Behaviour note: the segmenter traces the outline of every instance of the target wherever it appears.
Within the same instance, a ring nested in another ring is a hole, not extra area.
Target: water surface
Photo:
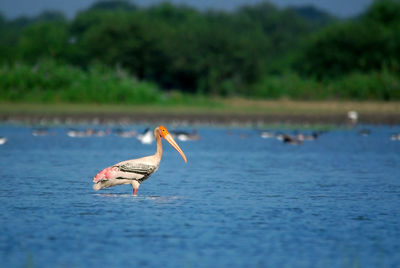
[[[329,131],[314,141],[297,146],[287,145],[275,139],[262,139],[257,131],[249,129],[199,128],[200,141],[178,142],[188,158],[186,165],[177,152],[165,142],[163,159],[158,172],[142,184],[135,198],[130,186],[120,186],[96,192],[92,190],[92,177],[103,168],[123,160],[154,154],[155,144],[143,145],[134,138],[128,139],[110,135],[105,137],[71,138],[66,136],[67,127],[53,127],[51,136],[33,137],[29,126],[0,125],[0,136],[8,137],[8,143],[0,147],[0,258],[3,267],[131,267],[136,265],[145,267],[398,267],[400,260],[400,142],[390,141],[390,135],[400,131],[400,127],[382,127],[366,126],[372,131],[369,136],[360,136],[358,129]],[[140,131],[142,126],[130,126]]]

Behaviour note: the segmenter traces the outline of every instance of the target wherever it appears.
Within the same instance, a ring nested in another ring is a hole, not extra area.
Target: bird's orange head
[[[159,126],[160,133],[161,137],[165,138],[169,133],[167,129],[163,126]]]
[[[186,164],[187,160],[187,159],[185,155],[179,146],[169,133],[167,129],[163,126],[159,126],[158,128],[160,133],[160,136],[169,142],[179,153],[182,157],[184,160]]]

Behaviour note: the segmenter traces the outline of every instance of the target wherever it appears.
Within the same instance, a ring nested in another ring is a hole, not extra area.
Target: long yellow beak
[[[187,163],[187,159],[185,155],[181,149],[169,133],[164,136],[165,140],[166,140],[179,152],[183,159],[184,159],[185,163]]]

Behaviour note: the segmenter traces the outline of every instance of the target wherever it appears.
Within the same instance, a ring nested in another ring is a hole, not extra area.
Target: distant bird
[[[3,137],[0,137],[0,145],[2,145],[6,143],[7,142],[7,138]]]
[[[67,135],[72,138],[80,138],[94,136],[99,137],[103,137],[109,134],[110,134],[111,131],[109,129],[103,130],[98,130],[90,128],[89,128],[85,130],[80,130],[72,129],[68,130]]]
[[[319,136],[319,133],[317,132],[313,132],[312,134],[304,135],[305,134],[301,134],[299,135],[303,135],[303,140],[306,141],[312,141],[316,140]]]
[[[347,115],[347,119],[349,124],[353,125],[357,124],[359,116],[358,117],[358,112],[353,110],[352,111],[348,111]]]
[[[267,131],[264,131],[260,133],[260,137],[265,139],[269,138],[273,138],[275,137],[275,133]]]
[[[150,129],[151,128],[146,128],[143,133],[138,135],[137,137],[139,141],[143,144],[151,144],[154,140],[153,134],[152,133]]]
[[[49,134],[49,132],[47,128],[37,128],[32,130],[32,135],[35,136],[45,136]]]
[[[363,136],[367,136],[371,134],[371,130],[367,129],[361,129],[359,132],[359,134]]]
[[[191,133],[184,131],[171,131],[171,136],[181,141],[186,141],[199,140],[200,138],[200,137],[197,132],[197,130],[193,130],[192,133]]]
[[[103,137],[110,134],[112,132],[108,129],[104,130],[89,130],[91,131],[91,135],[94,136],[99,137]]]
[[[275,136],[277,140],[282,141],[283,141],[285,136],[287,136],[287,134],[281,133],[277,133],[279,134],[275,134],[277,135]]]
[[[163,138],[169,142],[180,154],[186,163],[187,161],[186,156],[164,126],[160,126],[155,128],[153,133],[157,143],[156,153],[153,155],[137,159],[133,159],[120,162],[110,167],[106,168],[100,172],[93,178],[94,186],[93,185],[94,190],[98,190],[118,185],[131,184],[133,189],[133,195],[137,195],[137,191],[141,183],[148,178],[158,169],[162,156],[163,151],[161,138]]]
[[[116,135],[124,138],[129,138],[133,137],[137,135],[137,132],[135,130],[127,131],[126,131],[122,129],[116,129],[115,132]]]
[[[304,140],[304,136],[303,134],[299,134],[294,137],[290,135],[286,134],[283,134],[283,142],[287,144],[297,145],[302,144]]]
[[[69,131],[68,129],[67,135],[72,138],[79,138],[91,136],[93,134],[93,130],[89,129],[85,130],[81,130],[71,129]]]
[[[391,135],[390,139],[393,141],[400,141],[400,133],[395,134]]]

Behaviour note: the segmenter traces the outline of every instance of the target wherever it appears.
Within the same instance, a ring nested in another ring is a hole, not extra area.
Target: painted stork
[[[131,184],[133,189],[133,195],[137,195],[137,191],[141,183],[148,178],[158,169],[162,156],[163,151],[161,138],[163,138],[169,142],[180,154],[186,163],[187,161],[186,156],[164,126],[160,126],[154,129],[154,135],[157,145],[156,153],[153,155],[140,158],[123,161],[106,168],[97,174],[93,179],[94,185],[93,187],[96,191],[101,189],[124,184]]]

